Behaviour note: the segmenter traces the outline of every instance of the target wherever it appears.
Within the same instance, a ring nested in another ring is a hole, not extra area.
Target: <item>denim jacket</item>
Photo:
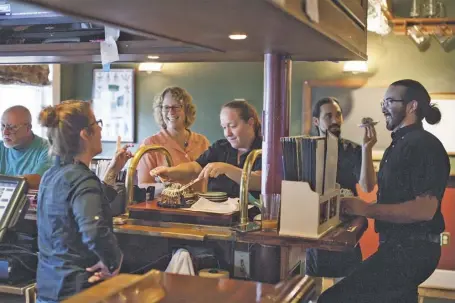
[[[101,182],[97,176],[84,164],[66,164],[56,163],[43,175],[39,189],[37,213],[38,239],[39,254],[37,274],[37,292],[39,300],[50,301],[59,301],[71,296],[90,286],[88,279],[92,274],[86,271],[86,267],[91,267],[101,260],[112,272],[120,266],[122,255],[112,228],[112,216],[109,203],[115,198],[116,194],[115,190]]]

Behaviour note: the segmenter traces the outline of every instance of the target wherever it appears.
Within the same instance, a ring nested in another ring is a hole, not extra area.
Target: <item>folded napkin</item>
[[[165,272],[184,275],[189,275],[194,276],[195,274],[191,257],[190,253],[185,249],[178,249],[174,254]]]
[[[239,211],[239,198],[228,198],[228,200],[224,202],[213,202],[203,197],[200,197],[197,202],[196,202],[189,208],[187,210],[213,213],[224,214],[233,213],[231,212]]]

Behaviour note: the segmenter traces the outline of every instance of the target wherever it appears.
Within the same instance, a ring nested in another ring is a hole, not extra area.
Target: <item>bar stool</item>
[[[322,277],[322,280],[321,293],[334,285],[342,279],[342,278],[323,277]]]
[[[418,289],[419,297],[418,295],[419,300],[418,303],[423,303],[425,298],[435,298],[449,300],[455,300],[455,290],[453,289],[440,289],[423,287],[419,287]]]

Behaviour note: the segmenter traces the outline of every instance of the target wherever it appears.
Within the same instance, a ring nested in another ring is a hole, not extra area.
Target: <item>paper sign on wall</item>
[[[306,13],[311,20],[316,23],[319,23],[319,17],[318,0],[307,0],[306,3]]]

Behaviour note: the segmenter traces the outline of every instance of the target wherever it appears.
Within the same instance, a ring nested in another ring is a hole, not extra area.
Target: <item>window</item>
[[[54,105],[53,98],[59,99],[60,90],[55,96],[54,86],[59,88],[60,84],[60,65],[49,65],[50,71],[49,78],[52,82],[51,85],[43,87],[24,85],[0,85],[0,117],[4,111],[11,106],[20,105],[24,106],[30,110],[32,118],[32,129],[35,134],[39,136],[45,137],[45,129],[39,125],[38,120],[39,113],[45,106]]]
[[[45,136],[45,129],[40,126],[38,122],[38,115],[42,108],[47,106],[52,105],[52,86],[41,87],[22,85],[0,85],[0,112],[1,114],[8,108],[12,106],[19,105],[24,106],[30,110],[32,117],[32,129],[35,134],[39,136]]]

